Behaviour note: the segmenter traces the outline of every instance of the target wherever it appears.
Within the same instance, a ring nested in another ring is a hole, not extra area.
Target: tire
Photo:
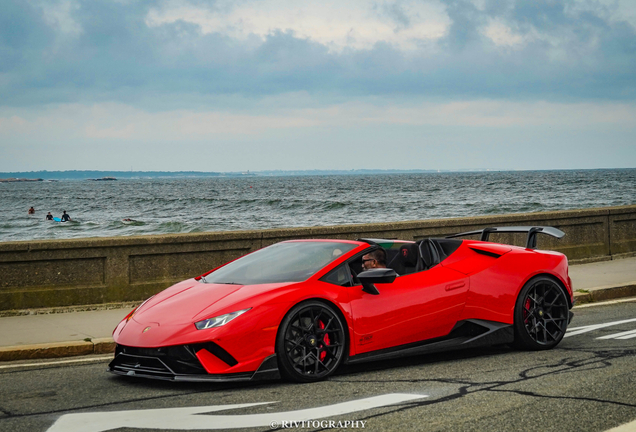
[[[546,350],[555,347],[563,338],[567,328],[569,312],[568,301],[564,290],[554,279],[544,276],[538,276],[527,282],[522,289],[516,302],[514,316],[514,330],[515,336],[514,343],[515,347],[528,350]]]
[[[325,379],[334,373],[344,359],[347,345],[347,333],[341,317],[330,305],[317,301],[308,301],[296,305],[287,314],[280,325],[276,342],[276,350],[279,368],[282,377],[289,380],[299,382],[313,382]]]

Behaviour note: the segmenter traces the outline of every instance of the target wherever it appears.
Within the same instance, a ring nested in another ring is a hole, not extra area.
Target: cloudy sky
[[[339,0],[146,0],[2,0],[0,7],[0,171],[96,169],[101,170],[236,171],[282,169],[551,169],[636,167],[636,0]]]

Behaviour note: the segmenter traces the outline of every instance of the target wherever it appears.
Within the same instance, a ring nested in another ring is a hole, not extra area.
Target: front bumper
[[[209,343],[165,347],[159,348],[140,348],[117,345],[114,358],[108,366],[108,372],[120,375],[171,381],[241,382],[256,380],[271,380],[280,378],[277,361],[275,353],[264,359],[257,371],[221,374],[209,374],[200,358],[226,363],[229,367],[235,365],[236,361],[231,355],[214,343]]]

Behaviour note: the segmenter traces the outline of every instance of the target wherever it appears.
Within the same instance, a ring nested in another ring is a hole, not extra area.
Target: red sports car
[[[327,379],[341,365],[451,349],[506,343],[533,350],[551,349],[560,342],[572,317],[572,290],[566,257],[560,253],[536,249],[536,236],[541,233],[560,238],[564,233],[552,227],[499,227],[455,235],[450,238],[409,241],[377,239],[343,240],[295,240],[278,243],[251,253],[200,276],[180,282],[150,298],[124,318],[112,333],[117,346],[109,370],[115,374],[170,380],[207,381],[241,381],[282,377],[299,383]],[[526,248],[485,241],[492,232],[527,232]],[[481,234],[481,241],[456,239],[469,234]]]

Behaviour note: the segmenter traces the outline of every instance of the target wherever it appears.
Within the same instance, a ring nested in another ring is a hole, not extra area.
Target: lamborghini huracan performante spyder
[[[124,318],[113,332],[117,352],[108,369],[115,374],[169,380],[225,382],[280,378],[301,382],[322,380],[333,374],[340,365],[484,345],[511,344],[521,349],[540,350],[553,348],[562,340],[572,316],[573,297],[566,256],[560,253],[536,249],[537,234],[546,234],[560,238],[564,233],[552,227],[498,227],[460,234],[441,239],[425,239],[418,242],[380,239],[340,240],[295,240],[278,243],[241,257],[200,276],[176,284],[148,299]],[[492,232],[527,232],[527,245],[523,247],[487,242]],[[362,257],[381,247],[387,254],[387,267],[363,271]],[[481,234],[481,241],[458,238],[469,235]]]

